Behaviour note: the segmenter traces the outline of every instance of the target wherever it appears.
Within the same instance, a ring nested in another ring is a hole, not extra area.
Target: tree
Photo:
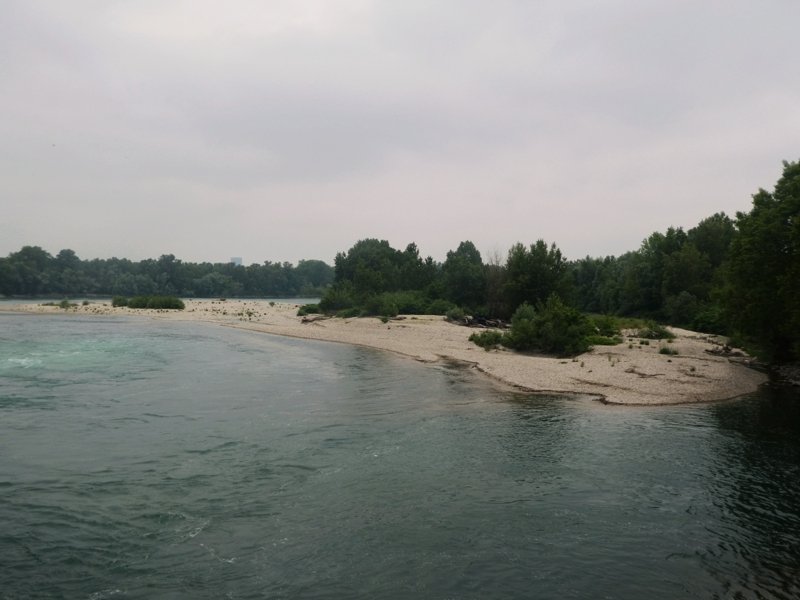
[[[449,251],[442,267],[442,274],[446,300],[447,299],[459,306],[474,310],[486,304],[486,274],[480,253],[471,241],[462,241],[455,251]]]
[[[731,245],[727,307],[730,320],[741,332],[755,341],[768,359],[779,361],[800,359],[800,253],[800,161],[792,163],[785,162],[782,176],[777,183],[772,194],[762,189],[753,196],[753,207],[749,213],[737,213],[736,223],[738,232]]]
[[[542,302],[554,293],[564,293],[567,264],[561,252],[554,243],[549,246],[541,239],[527,248],[520,243],[515,244],[509,251],[506,266],[505,296],[507,300],[507,306],[513,309],[525,302],[532,304]]]
[[[392,248],[387,240],[364,239],[355,243],[346,254],[338,253],[335,259],[335,283],[350,282],[356,295],[360,298],[364,298],[387,291],[392,291],[399,289],[400,273],[400,267],[403,261],[402,253]]]
[[[688,231],[687,240],[695,246],[699,252],[707,257],[712,268],[718,268],[728,257],[731,243],[736,233],[736,228],[733,222],[724,212],[720,212],[704,219],[696,226]]]

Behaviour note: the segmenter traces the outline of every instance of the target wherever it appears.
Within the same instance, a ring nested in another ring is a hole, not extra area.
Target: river
[[[587,399],[516,394],[498,390],[482,378],[453,365],[432,366],[364,348],[288,339],[200,323],[169,323],[137,319],[2,314],[0,318],[0,598],[618,598],[797,598],[800,594],[800,408],[796,393],[771,387],[730,402],[662,407],[607,406]]]

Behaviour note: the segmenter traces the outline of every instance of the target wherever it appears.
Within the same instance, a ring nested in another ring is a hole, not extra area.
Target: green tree
[[[471,241],[462,241],[455,251],[449,251],[442,266],[442,273],[445,297],[456,305],[472,310],[485,305],[486,301],[486,274],[480,253]]]
[[[542,302],[554,293],[564,293],[566,282],[567,263],[561,252],[554,243],[549,246],[541,239],[527,248],[520,243],[515,244],[509,251],[506,266],[505,297],[510,308],[515,308],[525,302],[532,304]]]
[[[771,194],[761,188],[753,197],[753,207],[749,213],[737,213],[738,232],[731,245],[727,309],[732,324],[761,347],[766,358],[779,361],[800,359],[800,250],[800,162],[784,163],[783,173]]]
[[[736,233],[736,228],[734,223],[724,212],[720,212],[704,219],[696,226],[687,232],[687,241],[694,245],[700,253],[706,256],[712,268],[716,269],[727,259],[732,241]]]

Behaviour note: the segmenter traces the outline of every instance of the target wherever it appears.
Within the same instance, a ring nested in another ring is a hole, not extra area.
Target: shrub
[[[120,296],[114,296],[112,299],[112,307],[124,307],[128,306],[128,300],[126,297]]]
[[[503,333],[495,330],[486,330],[479,333],[473,333],[468,339],[488,351],[497,347],[503,343],[504,339]]]
[[[466,317],[464,310],[459,307],[455,306],[446,312],[445,316],[448,321],[462,321]]]
[[[662,346],[659,350],[659,354],[670,355],[677,355],[678,351],[675,349],[666,346]]]
[[[305,304],[298,309],[297,316],[304,316],[310,314],[318,314],[321,312],[318,304]]]
[[[698,311],[691,324],[691,328],[696,331],[707,333],[724,334],[728,332],[725,320],[725,316],[721,307],[717,305],[712,304],[705,306]]]
[[[127,306],[131,308],[140,309],[168,309],[183,310],[185,306],[182,300],[173,296],[137,296],[128,300]]]
[[[332,286],[325,293],[319,304],[320,309],[325,312],[333,312],[353,307],[356,304],[352,286],[346,283]]]
[[[87,300],[83,300],[82,303],[83,306],[87,306],[91,303]]]
[[[641,329],[637,332],[637,337],[649,339],[654,339],[658,340],[663,339],[671,339],[676,337],[663,326],[653,321],[648,321],[645,327]]]
[[[590,349],[587,340],[592,328],[586,317],[577,310],[564,304],[556,294],[549,297],[545,303],[540,303],[536,309],[525,303],[518,308],[512,317],[511,328],[507,337],[507,345],[519,350],[537,349],[545,352],[561,355],[577,355]]]
[[[367,316],[387,316],[392,317],[399,314],[399,309],[394,299],[393,294],[389,293],[383,293],[381,294],[372,296],[368,298],[363,307],[363,313]]]
[[[401,291],[399,292],[392,292],[381,294],[382,302],[386,305],[390,306],[395,305],[398,313],[412,315],[426,314],[426,312],[429,302],[422,292],[418,291]]]
[[[615,317],[608,315],[592,315],[589,319],[590,324],[594,327],[597,333],[601,336],[612,338],[620,334],[620,327],[618,321]]]
[[[58,304],[59,307],[63,309],[67,309],[75,307],[77,307],[77,304],[73,303],[72,303],[67,299],[62,299]]]
[[[361,309],[354,307],[343,309],[336,313],[336,316],[340,318],[352,318],[361,316]]]
[[[511,323],[511,327],[506,340],[506,345],[517,350],[529,350],[537,347],[538,341],[538,337],[535,325],[536,313],[535,309],[529,304],[525,302],[517,308],[512,316]]]
[[[429,303],[426,309],[425,314],[436,315],[446,315],[451,309],[456,308],[452,302],[442,299],[436,299]]]

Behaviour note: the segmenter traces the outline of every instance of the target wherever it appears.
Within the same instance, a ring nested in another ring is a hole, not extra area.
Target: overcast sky
[[[82,258],[121,256],[137,260],[172,253],[183,260],[221,262],[240,255],[246,263],[316,258],[328,261],[363,237],[378,237],[401,249],[414,240],[423,254],[439,259],[467,238],[484,253],[505,253],[513,242],[554,241],[570,259],[635,250],[649,233],[673,225],[689,228],[714,212],[747,210],[758,187],[771,189],[782,170],[781,160],[800,160],[800,3],[796,0],[526,0],[390,0],[182,1],[160,0],[3,0],[0,10],[0,257],[27,245],[40,245],[52,253],[70,247]]]

